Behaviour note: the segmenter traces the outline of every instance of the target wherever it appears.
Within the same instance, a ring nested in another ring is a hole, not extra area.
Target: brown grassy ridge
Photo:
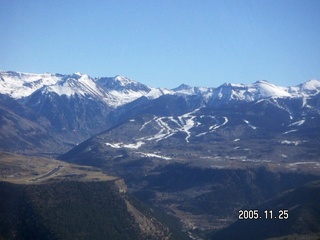
[[[54,179],[61,180],[93,181],[108,181],[117,179],[116,177],[108,175],[104,173],[98,168],[84,166],[80,166],[68,163],[53,159],[40,157],[28,156],[5,152],[0,152],[0,181],[4,181],[12,183],[21,184],[37,184],[45,182],[45,181]]]

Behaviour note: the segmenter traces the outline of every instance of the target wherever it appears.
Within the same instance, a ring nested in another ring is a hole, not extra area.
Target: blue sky
[[[44,1],[40,0],[0,0],[0,56],[0,70],[9,70],[40,73],[49,72],[66,74],[76,72],[86,73],[93,77],[122,75],[151,86],[173,88],[183,83],[195,86],[207,86],[216,87],[225,82],[242,83],[250,83],[263,79],[282,86],[296,85],[310,79],[320,79],[320,1],[316,0],[189,0],[89,0],[85,1],[67,0]]]

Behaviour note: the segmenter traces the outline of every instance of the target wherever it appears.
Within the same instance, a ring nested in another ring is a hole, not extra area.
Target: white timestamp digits
[[[276,219],[281,220],[285,220],[289,218],[289,210],[281,210],[277,211],[271,210],[264,210],[263,213],[265,214],[259,214],[259,210],[244,210],[240,209],[238,213],[238,219],[241,220],[252,220],[259,219],[272,220]]]

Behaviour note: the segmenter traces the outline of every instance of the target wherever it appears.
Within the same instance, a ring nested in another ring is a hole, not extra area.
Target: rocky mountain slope
[[[1,149],[4,150],[13,152],[20,151],[25,153],[34,154],[49,152],[61,152],[68,149],[68,146],[63,147],[60,141],[55,136],[51,129],[50,121],[46,117],[36,114],[34,110],[21,104],[14,99],[6,95],[0,94],[0,143]]]

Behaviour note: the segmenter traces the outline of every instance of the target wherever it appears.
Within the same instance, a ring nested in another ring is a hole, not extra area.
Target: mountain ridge
[[[0,70],[0,93],[8,95],[16,99],[29,96],[35,91],[45,86],[49,87],[50,91],[71,96],[70,88],[66,88],[64,92],[57,87],[64,85],[60,82],[65,82],[69,79],[73,79],[86,85],[99,95],[103,95],[101,91],[109,92],[113,90],[122,92],[126,90],[129,95],[131,90],[140,93],[129,99],[121,104],[127,103],[156,90],[161,91],[160,95],[167,94],[176,94],[193,95],[201,93],[213,92],[212,100],[222,99],[222,95],[229,94],[229,99],[251,100],[256,100],[269,97],[298,97],[312,95],[316,94],[320,92],[320,80],[315,79],[309,80],[296,86],[282,87],[271,83],[266,80],[260,80],[250,84],[245,84],[225,83],[217,87],[194,87],[184,84],[172,89],[165,89],[150,87],[148,86],[120,75],[113,77],[99,77],[93,78],[86,74],[78,73],[71,74],[47,73],[41,74],[6,71]],[[228,93],[223,94],[224,90]],[[78,94],[84,94],[79,91]]]
[[[281,87],[263,80],[250,84],[242,84],[226,83],[216,88],[210,87],[194,87],[183,84],[174,89],[154,88],[122,76],[93,78],[86,74],[80,73],[68,74],[53,74],[49,73],[39,74],[5,71],[0,71],[0,93],[16,101],[16,105],[26,110],[12,114],[9,102],[5,100],[0,103],[3,109],[3,128],[21,129],[19,136],[26,143],[30,142],[30,149],[34,148],[32,142],[38,142],[33,129],[38,129],[42,131],[41,137],[47,135],[47,142],[53,141],[56,149],[61,145],[58,155],[72,147],[93,136],[136,117],[141,114],[153,114],[156,118],[167,117],[166,121],[161,124],[169,124],[167,128],[161,127],[159,122],[154,126],[161,131],[170,131],[170,137],[186,133],[189,141],[194,138],[193,134],[197,135],[196,139],[205,139],[221,126],[225,119],[231,120],[224,112],[223,108],[237,112],[236,108],[239,107],[246,111],[257,112],[264,114],[265,109],[279,112],[280,116],[287,115],[288,124],[314,122],[310,116],[318,118],[320,110],[320,80],[311,80],[293,87]],[[213,116],[207,120],[206,124],[212,122],[212,126],[206,126],[197,114],[193,113],[196,109],[213,109],[203,113]],[[256,128],[250,120],[250,114],[239,121],[247,127]],[[33,116],[33,124],[25,120],[24,112],[30,111]],[[14,137],[8,131],[1,131],[2,139],[10,139]],[[25,121],[25,125],[35,125],[30,128],[22,129],[18,124]],[[2,149],[7,150],[4,146],[11,146],[4,141]],[[230,126],[233,120],[223,126]],[[195,132],[196,124],[201,124]],[[17,145],[9,151],[15,151]],[[179,122],[180,118],[187,122]],[[268,124],[266,120],[258,120]],[[273,118],[267,117],[273,123]],[[216,118],[216,111],[220,112]],[[12,121],[7,119],[17,119]]]

